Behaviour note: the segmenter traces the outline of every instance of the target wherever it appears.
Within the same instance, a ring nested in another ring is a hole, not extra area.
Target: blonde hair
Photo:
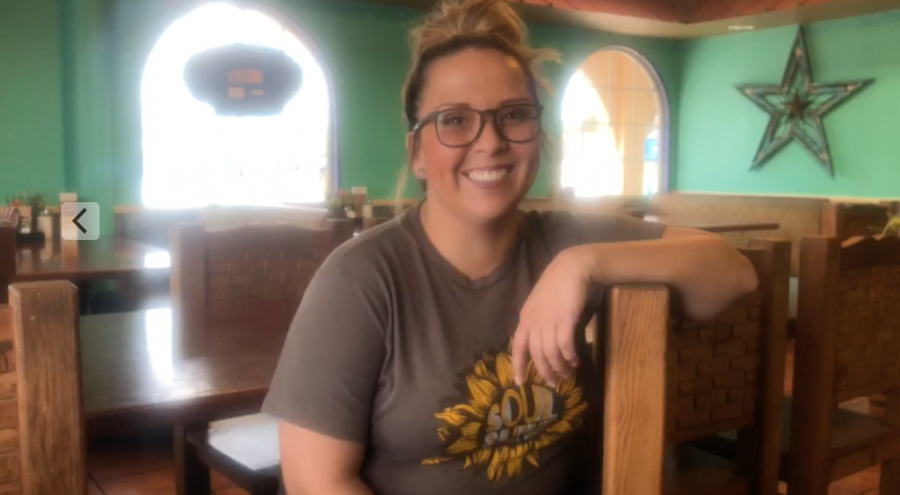
[[[419,102],[424,85],[424,77],[427,69],[433,61],[469,48],[493,49],[511,56],[517,60],[525,73],[531,95],[537,104],[538,98],[538,89],[549,89],[549,85],[540,75],[540,66],[543,62],[560,59],[555,51],[543,49],[533,50],[528,43],[527,29],[523,21],[504,0],[444,0],[409,34],[413,63],[403,88],[404,116],[409,130],[413,129],[419,118]],[[394,193],[395,205],[401,206],[411,168],[407,162],[400,169]],[[420,182],[424,191],[424,180]]]

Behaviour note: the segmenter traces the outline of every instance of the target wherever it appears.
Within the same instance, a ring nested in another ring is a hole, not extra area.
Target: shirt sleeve
[[[347,265],[348,259],[328,259],[318,271],[309,285],[287,335],[283,350],[269,391],[262,408],[263,412],[294,425],[341,440],[366,443],[373,402],[386,354],[384,298],[379,296],[379,282],[366,283],[365,271],[360,272]]]

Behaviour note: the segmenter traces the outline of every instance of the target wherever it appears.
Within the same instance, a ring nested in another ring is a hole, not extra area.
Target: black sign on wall
[[[286,103],[296,95],[302,85],[302,70],[296,62],[279,49],[255,45],[233,44],[203,51],[190,58],[185,66],[184,79],[193,96],[198,100],[211,104],[218,115],[231,116],[270,116],[282,113]]]

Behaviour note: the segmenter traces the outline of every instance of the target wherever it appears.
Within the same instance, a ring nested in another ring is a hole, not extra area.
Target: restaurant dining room
[[[900,495],[900,0],[0,0],[0,495]]]

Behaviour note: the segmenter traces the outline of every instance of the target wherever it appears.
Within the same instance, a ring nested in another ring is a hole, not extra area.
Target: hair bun
[[[412,31],[410,42],[414,58],[420,58],[426,51],[443,44],[457,37],[468,36],[478,36],[491,37],[514,49],[527,48],[527,32],[525,24],[512,8],[504,0],[444,0],[426,18],[422,24]]]

